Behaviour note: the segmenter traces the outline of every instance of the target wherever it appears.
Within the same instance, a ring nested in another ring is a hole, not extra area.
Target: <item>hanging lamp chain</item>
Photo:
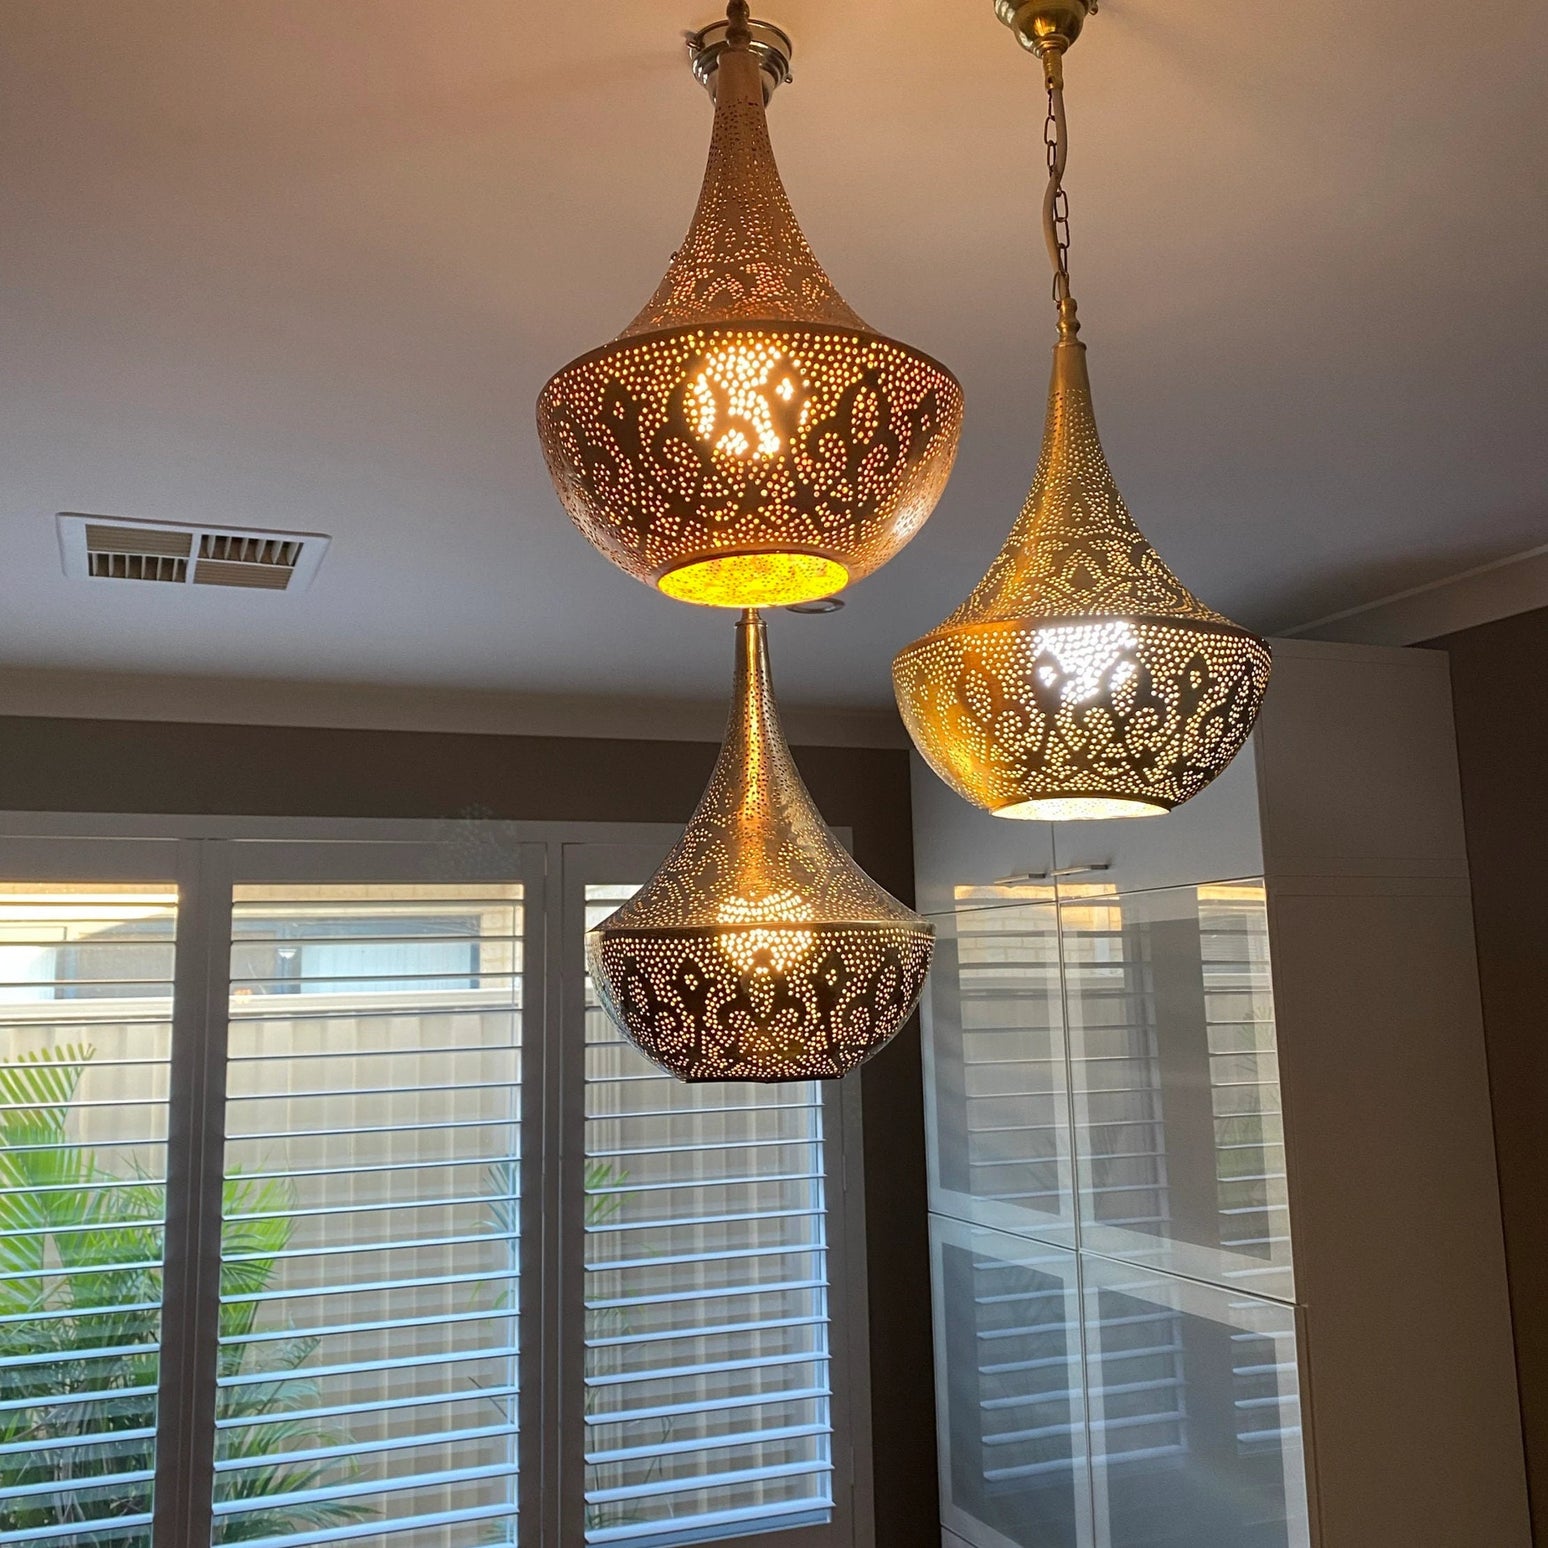
[[[1044,128],[1044,140],[1048,178],[1043,204],[1043,227],[1050,260],[1053,270],[1052,297],[1058,310],[1060,339],[1073,339],[1079,330],[1075,303],[1071,294],[1068,261],[1070,239],[1068,198],[1063,182],[1067,158],[1067,131],[1063,94],[1062,47],[1048,46],[1040,50],[1043,59],[1047,100]]]

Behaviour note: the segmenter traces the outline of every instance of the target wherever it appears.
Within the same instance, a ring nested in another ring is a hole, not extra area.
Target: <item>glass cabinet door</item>
[[[1293,1294],[1287,1195],[1264,886],[1249,880],[1121,894],[1066,887],[1060,902],[1061,944],[1070,1045],[1081,1244],[1087,1249],[1258,1294],[1289,1300]]]
[[[943,1526],[977,1548],[1084,1548],[1091,1542],[1076,1258],[1072,1252],[936,1216],[931,1219]]]
[[[1091,1450],[1098,1548],[1309,1548],[1293,1309],[1281,1304],[1088,1256],[1082,1258]]]
[[[935,917],[937,946],[924,1015],[928,1121],[931,1149],[932,1210],[1073,1246],[1074,1219],[1067,1064],[1059,970],[1058,919],[1051,888],[1038,900],[981,906],[976,897],[967,898],[954,914]]]
[[[1127,891],[1065,877],[1052,886],[957,888],[954,912],[935,916],[939,940],[925,1020],[943,1541],[978,1548],[1310,1548],[1300,1422],[1296,1324],[1265,891],[1257,880]]]

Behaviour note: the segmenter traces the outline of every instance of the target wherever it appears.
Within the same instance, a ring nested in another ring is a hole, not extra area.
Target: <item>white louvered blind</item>
[[[1197,888],[1204,1000],[1208,1042],[1222,1244],[1265,1262],[1262,1267],[1232,1268],[1227,1277],[1251,1291],[1254,1281],[1274,1283],[1291,1257],[1289,1205],[1264,883],[1259,880]],[[1234,1412],[1238,1451],[1244,1456],[1279,1456],[1300,1444],[1300,1408],[1293,1337],[1285,1334],[1282,1312],[1243,1297],[1230,1305],[1240,1324],[1230,1335]]]
[[[1096,896],[1060,905],[1061,944],[1071,1020],[1071,1056],[1076,1121],[1082,1134],[1084,1165],[1079,1179],[1086,1222],[1165,1237],[1172,1215],[1163,1112],[1163,1086],[1150,958],[1143,924],[1127,916],[1124,898]]]
[[[289,1548],[336,1543],[447,1548],[515,1542],[517,1506],[517,1355],[523,898],[517,884],[238,886],[234,906],[213,1540]]]
[[[585,1528],[588,1543],[671,1544],[827,1521],[833,1512],[832,1405],[822,1094],[817,1084],[684,1086],[657,1071],[618,1033],[588,987],[585,1060]],[[587,927],[605,917],[633,887],[587,887]]]
[[[1097,895],[1061,905],[1061,941],[1072,1024],[1072,1068],[1085,1223],[1165,1235],[1172,1216],[1164,1110],[1164,1095],[1151,954],[1143,915],[1136,921],[1122,897]],[[1089,1293],[1087,1315],[1102,1343],[1104,1369],[1087,1394],[1101,1414],[1103,1453],[1110,1463],[1143,1463],[1181,1453],[1186,1443],[1180,1324],[1175,1311],[1105,1289]]]
[[[72,1548],[149,1548],[161,1326],[168,1089],[177,896],[170,886],[107,886],[0,883],[0,1543]]]
[[[1273,1290],[1291,1256],[1288,1190],[1269,951],[1266,889],[1260,880],[1197,888],[1201,966],[1215,1136],[1216,1173],[1222,1244],[1249,1258],[1262,1259],[1262,1266],[1231,1269],[1231,1278],[1253,1290],[1252,1280],[1267,1281]]]
[[[1068,1126],[1065,1060],[1059,991],[1058,913],[1051,903],[959,908],[953,921],[959,980],[965,1175],[959,1181],[967,1195],[1057,1214],[1068,1163]]]

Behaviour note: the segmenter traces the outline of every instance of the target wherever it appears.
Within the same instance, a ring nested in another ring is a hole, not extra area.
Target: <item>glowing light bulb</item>
[[[705,355],[688,383],[690,419],[697,437],[723,456],[768,459],[780,456],[794,433],[805,424],[811,402],[798,368],[778,349],[751,338]]]
[[[714,45],[715,122],[701,199],[690,228],[650,301],[616,339],[574,360],[548,382],[538,402],[539,432],[558,495],[580,530],[607,558],[644,583],[686,603],[739,608],[798,604],[832,595],[886,563],[917,531],[936,504],[951,468],[961,427],[961,386],[939,362],[870,328],[833,288],[796,222],[774,163],[765,112],[769,76],[749,46]]]
[[[1133,656],[1140,642],[1128,621],[1115,619],[1046,627],[1033,633],[1033,650],[1036,677],[1045,689],[1056,692],[1064,704],[1078,704],[1091,701],[1100,694],[1117,692],[1138,673]]]
[[[682,1080],[770,1081],[839,1078],[894,1037],[915,1007],[931,959],[932,927],[869,880],[827,829],[803,785],[779,726],[768,670],[764,624],[750,611],[739,624],[735,686],[725,742],[703,799],[677,844],[649,883],[587,935],[587,960],[598,995],[614,1020],[647,1057]]]
[[[787,924],[804,924],[813,920],[812,906],[793,891],[783,891],[759,898],[737,896],[723,902],[718,911],[720,923],[734,927],[723,936],[724,948],[738,970],[749,975],[783,974],[795,965],[813,944],[813,933],[807,930],[778,928]]]

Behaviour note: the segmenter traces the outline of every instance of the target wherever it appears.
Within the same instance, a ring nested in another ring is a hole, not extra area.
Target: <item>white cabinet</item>
[[[937,1213],[1073,1246],[1075,1226],[1068,1059],[1059,957],[1058,910],[1051,886],[1038,899],[987,907],[968,907],[934,918],[937,939],[926,1013],[930,1034],[923,1043],[932,1120],[929,1125],[931,1208]]]
[[[1059,901],[1059,930],[1068,1028],[1081,1246],[1192,1278],[1289,1300],[1294,1296],[1285,1145],[1264,883],[1255,878],[1126,892],[1087,892]]]
[[[1282,642],[1261,724],[1248,749],[1206,793],[1167,818],[1058,826],[999,821],[964,805],[915,762],[917,892],[940,934],[924,1017],[944,1532],[973,1548],[1523,1548],[1529,1535],[1446,665],[1439,653]]]
[[[1288,1548],[1310,1541],[1303,1454],[1295,1311],[1284,1304],[1090,1255],[1081,1255],[1096,1541],[1118,1548]]]
[[[978,1548],[1078,1548],[1091,1541],[1091,1498],[1086,1451],[1085,1385],[1082,1378],[1081,1297],[1075,1252],[936,1215],[932,1220],[931,1241],[937,1367],[944,1377],[936,1398],[943,1458],[941,1476],[943,1526]]]

